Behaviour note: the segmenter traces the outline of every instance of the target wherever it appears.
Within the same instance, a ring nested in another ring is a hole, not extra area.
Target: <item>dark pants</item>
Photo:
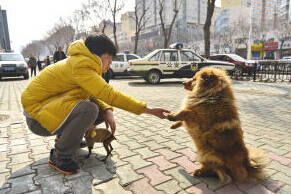
[[[35,67],[31,67],[31,78],[33,74],[34,71],[34,76],[36,76],[36,65]]]
[[[43,136],[61,135],[60,140],[55,143],[56,157],[62,159],[72,158],[77,149],[80,148],[80,144],[85,133],[92,124],[101,124],[104,120],[103,113],[99,107],[95,103],[87,101],[84,101],[77,104],[64,123],[54,134],[49,133],[46,129],[41,126],[37,121],[31,118],[26,117],[28,128],[34,133],[38,135]]]

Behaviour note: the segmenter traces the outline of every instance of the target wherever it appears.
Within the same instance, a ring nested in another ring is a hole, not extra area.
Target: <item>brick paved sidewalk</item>
[[[196,178],[189,174],[197,167],[195,146],[184,129],[174,130],[168,129],[171,123],[165,120],[161,120],[145,115],[138,116],[116,109],[115,114],[118,128],[116,136],[118,141],[113,142],[113,156],[104,163],[99,160],[106,153],[101,144],[95,144],[94,152],[89,159],[85,158],[87,150],[81,148],[76,157],[81,167],[81,172],[75,175],[67,176],[60,174],[47,166],[49,151],[54,145],[54,137],[45,138],[32,134],[27,128],[21,113],[20,98],[21,93],[28,81],[0,81],[0,115],[10,115],[10,119],[0,122],[0,187],[0,193],[97,193],[120,194],[134,193],[138,194],[175,193],[183,194],[188,193],[254,193],[291,193],[291,86],[287,84],[267,84],[248,82],[235,82],[234,87],[244,131],[245,141],[248,146],[256,146],[266,151],[272,160],[267,167],[268,179],[254,183],[232,183],[227,185],[219,184],[216,178]],[[112,85],[117,89],[132,95],[147,102],[151,106],[158,106],[167,108],[173,111],[178,110],[182,100],[186,93],[177,80],[167,80],[157,86],[146,85],[143,80],[122,79],[112,81]]]

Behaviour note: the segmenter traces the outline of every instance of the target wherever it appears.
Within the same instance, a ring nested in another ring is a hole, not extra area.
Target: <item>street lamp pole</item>
[[[252,40],[251,42],[252,27],[252,0],[250,0],[250,5],[251,3],[250,8],[250,26],[249,35],[248,44],[248,48],[247,59],[250,60],[251,58],[251,48]]]

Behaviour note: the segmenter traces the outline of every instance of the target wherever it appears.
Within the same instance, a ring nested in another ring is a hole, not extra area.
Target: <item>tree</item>
[[[103,33],[104,33],[107,26],[110,22],[110,16],[111,18],[110,12],[110,8],[108,5],[108,0],[88,0],[87,4],[83,4],[83,8],[85,9],[88,16],[88,18],[91,23],[92,28],[95,32],[100,31]],[[102,28],[100,30],[97,26],[98,22],[100,24],[102,24],[98,26]]]
[[[108,6],[112,15],[113,23],[113,32],[115,45],[118,51],[118,45],[116,33],[116,17],[119,12],[123,9],[124,5],[124,1],[122,0],[107,0],[108,4]]]
[[[174,14],[170,24],[169,28],[167,28],[167,24],[165,24],[164,12],[165,4],[166,0],[159,0],[159,13],[161,24],[163,34],[164,38],[164,48],[167,48],[170,41],[173,28],[173,27],[175,23],[176,18],[179,12],[179,7],[180,9],[181,3],[183,1],[174,0],[173,6],[173,10]]]
[[[291,26],[289,25],[282,24],[280,25],[281,27],[277,30],[276,35],[277,37],[280,42],[280,58],[284,57],[283,56],[283,51],[282,53],[283,46],[285,41],[290,40],[291,40]]]
[[[204,47],[205,57],[209,57],[210,53],[210,32],[211,20],[214,12],[215,4],[215,0],[207,0],[207,14],[206,19],[203,30],[204,30]]]
[[[38,60],[40,56],[44,51],[44,46],[43,41],[34,41],[28,44],[23,48],[21,52],[23,56],[28,56],[32,55],[37,58]]]
[[[146,0],[143,0],[141,4],[137,4],[135,5],[135,9],[134,14],[135,14],[134,18],[135,22],[135,41],[134,52],[136,55],[137,51],[139,36],[141,31],[145,26],[149,19],[149,17],[146,17],[146,14],[149,9],[149,6],[146,6]]]

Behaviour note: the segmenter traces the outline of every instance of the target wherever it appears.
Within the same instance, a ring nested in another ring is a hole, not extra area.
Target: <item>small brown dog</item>
[[[194,171],[194,175],[199,176],[217,176],[221,182],[227,183],[234,179],[239,181],[252,180],[258,178],[262,178],[262,169],[267,161],[263,152],[257,149],[247,149],[243,140],[243,133],[231,85],[231,81],[224,70],[209,67],[201,69],[195,76],[184,83],[184,89],[191,91],[185,101],[184,106],[178,113],[174,113],[169,115],[168,119],[172,121],[177,121],[170,127],[174,129],[184,125],[190,135],[194,141],[197,148],[198,155],[198,159],[201,164],[201,168]]]
[[[103,142],[103,145],[107,153],[106,157],[101,161],[105,161],[107,158],[111,153],[113,149],[111,142],[116,139],[109,130],[102,128],[96,128],[94,124],[85,134],[85,137],[86,143],[88,147],[89,152],[87,156],[87,158],[89,158],[91,154],[91,150],[93,149],[95,143],[98,142]],[[95,135],[92,135],[93,134]]]

